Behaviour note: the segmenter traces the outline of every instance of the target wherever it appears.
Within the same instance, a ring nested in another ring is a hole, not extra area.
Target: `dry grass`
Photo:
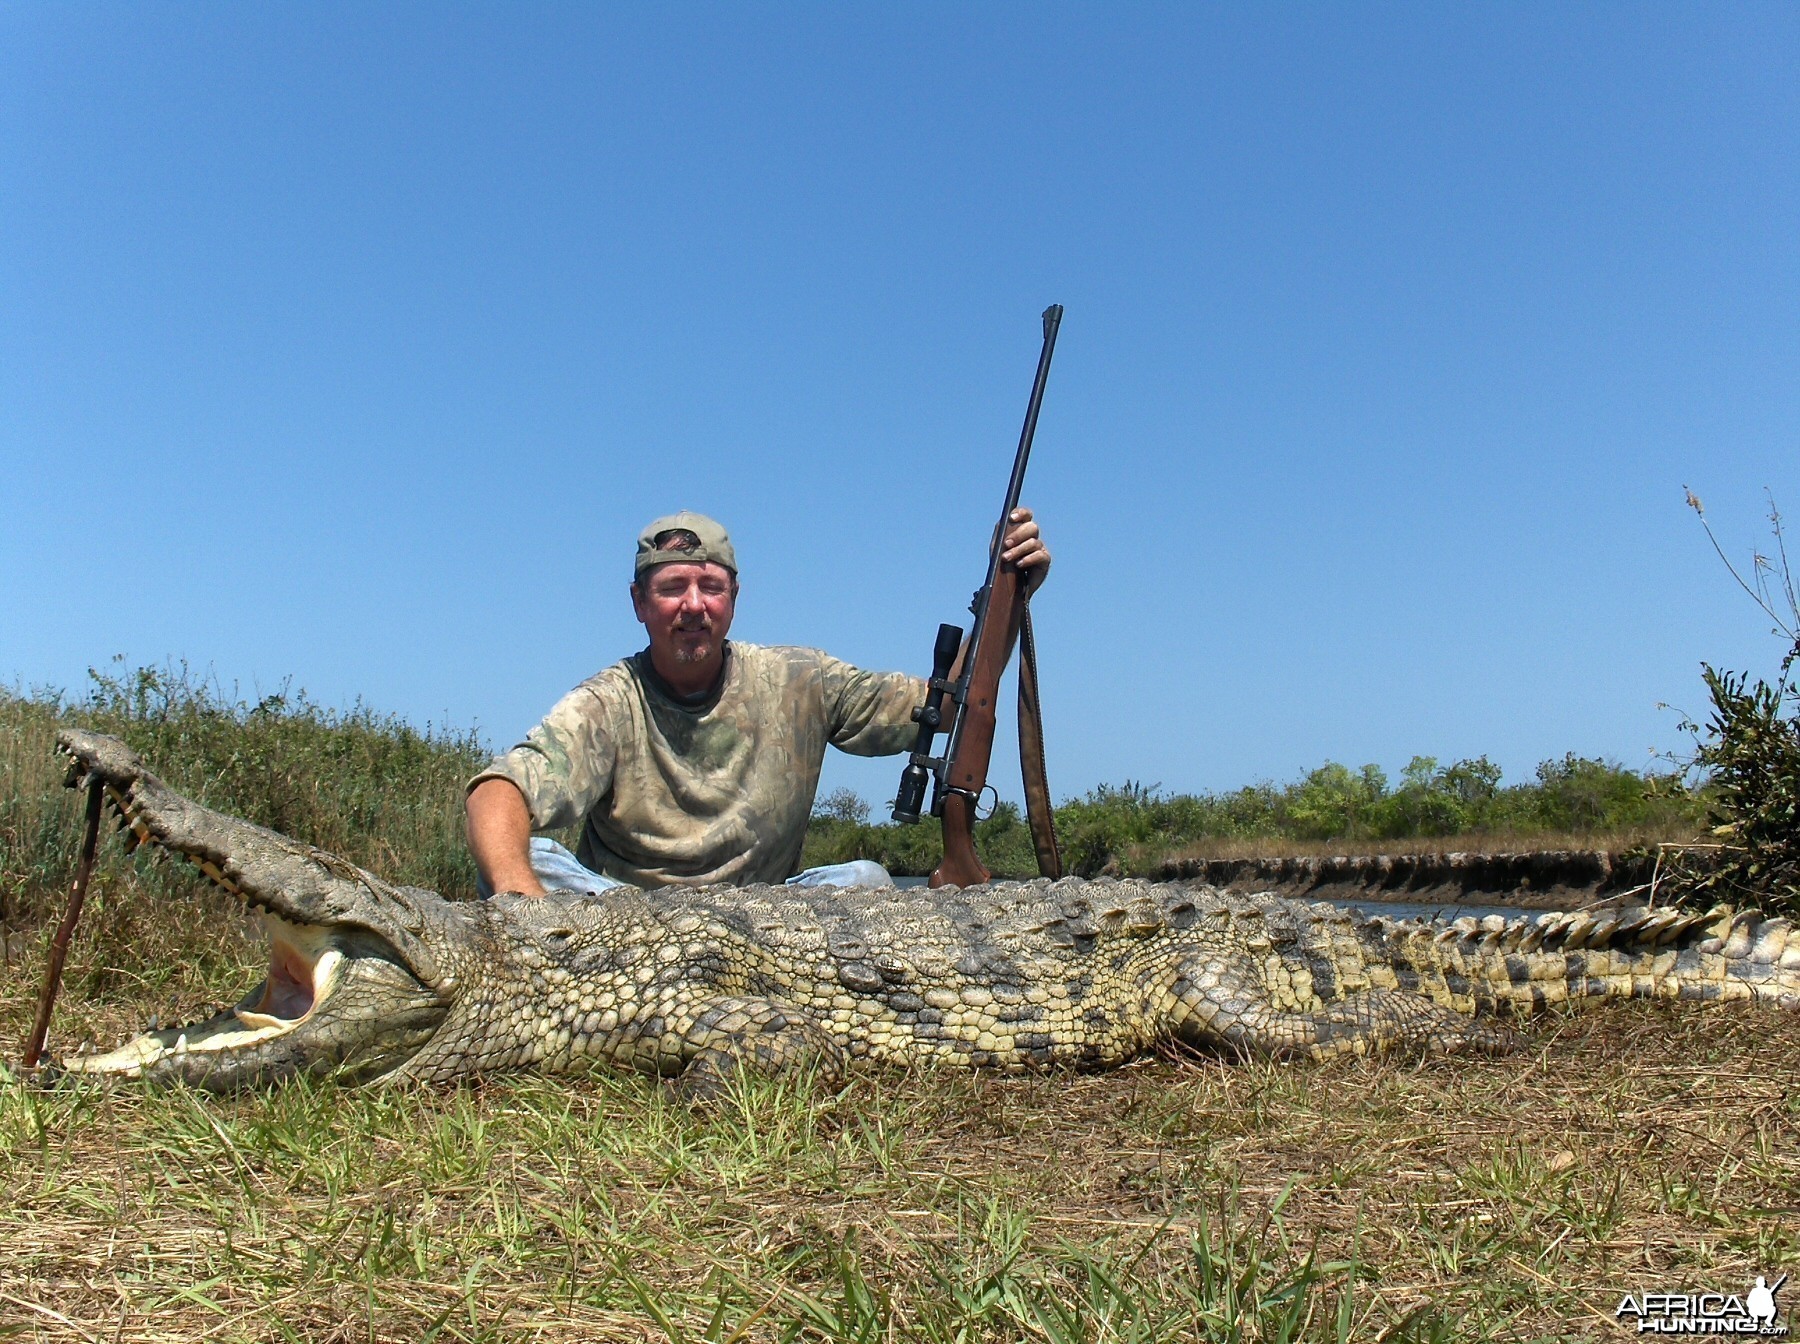
[[[1800,1014],[1618,1003],[1538,1023],[1528,1050],[1505,1059],[1356,1061],[1302,1067],[1165,1059],[1104,1075],[1007,1079],[865,1071],[836,1099],[767,1084],[710,1111],[688,1110],[636,1076],[507,1077],[455,1090],[344,1090],[318,1083],[225,1101],[174,1089],[0,1087],[0,1338],[104,1341],[762,1339],[945,1340],[1279,1338],[1284,1303],[1305,1309],[1296,1338],[1616,1339],[1612,1311],[1626,1290],[1747,1287],[1752,1275],[1800,1261]],[[92,958],[102,939],[79,946],[57,1036],[113,1042],[152,1012],[184,1017],[254,980],[256,952],[226,931],[203,954],[209,976],[179,971],[135,992]],[[40,951],[9,965],[0,999],[0,1034],[11,1048],[28,1026]]]

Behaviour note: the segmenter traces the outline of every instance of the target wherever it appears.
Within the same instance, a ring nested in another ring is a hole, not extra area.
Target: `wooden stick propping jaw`
[[[33,1028],[22,1059],[22,1069],[28,1073],[34,1071],[40,1062],[71,939],[82,910],[95,857],[105,787],[101,778],[95,777],[89,783],[83,842],[73,886],[65,914],[54,938]]]

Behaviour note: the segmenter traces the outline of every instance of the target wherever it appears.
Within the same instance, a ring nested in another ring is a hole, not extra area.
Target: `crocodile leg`
[[[1312,1013],[1269,1014],[1274,1020],[1262,1029],[1281,1039],[1301,1042],[1294,1052],[1317,1060],[1343,1054],[1374,1054],[1395,1049],[1441,1054],[1469,1051],[1494,1054],[1509,1053],[1520,1045],[1518,1036],[1510,1027],[1492,1018],[1472,1019],[1418,994],[1400,990],[1373,989],[1353,994]]]
[[[814,1017],[792,1006],[770,998],[723,996],[709,1000],[683,1035],[687,1064],[673,1084],[683,1095],[697,1099],[716,1097],[727,1089],[740,1069],[771,1076],[812,1070],[823,1087],[835,1091],[843,1085],[847,1052]]]
[[[1396,1048],[1438,1053],[1470,1050],[1502,1054],[1516,1048],[1519,1039],[1511,1029],[1492,1018],[1473,1020],[1424,996],[1403,990],[1366,989],[1325,1004],[1284,985],[1291,1006],[1281,1006],[1260,974],[1218,957],[1183,958],[1168,977],[1152,987],[1144,1002],[1173,1004],[1166,1017],[1166,1033],[1190,1048],[1284,1058],[1322,1059],[1344,1054],[1378,1054]]]

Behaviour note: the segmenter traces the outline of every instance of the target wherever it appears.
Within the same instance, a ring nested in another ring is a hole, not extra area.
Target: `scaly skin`
[[[1399,1048],[1431,1052],[1509,1049],[1515,1036],[1500,1016],[1582,997],[1619,996],[1754,1000],[1800,1008],[1800,937],[1788,923],[1718,910],[1554,915],[1541,920],[1392,921],[1269,896],[1229,896],[1200,885],[1068,880],[933,891],[768,887],[638,890],[449,902],[428,891],[392,885],[327,853],[190,802],[164,785],[118,740],[71,729],[58,735],[75,786],[97,777],[134,838],[183,854],[271,919],[271,975],[235,1009],[192,1027],[149,1032],[108,1054],[63,1060],[68,1070],[184,1081],[216,1090],[271,1083],[301,1072],[437,1082],[518,1066],[553,1070],[598,1057],[673,1078],[694,1094],[718,1090],[736,1070],[812,1069],[834,1086],[851,1060],[940,1060],[1010,1072],[1046,1066],[1111,1067],[1170,1042],[1232,1053],[1318,1058]]]

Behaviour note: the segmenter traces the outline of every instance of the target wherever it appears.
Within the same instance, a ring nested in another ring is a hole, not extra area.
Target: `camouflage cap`
[[[733,546],[725,529],[716,521],[704,515],[689,511],[683,511],[653,520],[639,533],[634,574],[640,579],[650,568],[669,563],[717,563],[736,575],[737,567]],[[682,549],[658,549],[657,538],[677,529],[690,532],[698,539],[698,547]]]

